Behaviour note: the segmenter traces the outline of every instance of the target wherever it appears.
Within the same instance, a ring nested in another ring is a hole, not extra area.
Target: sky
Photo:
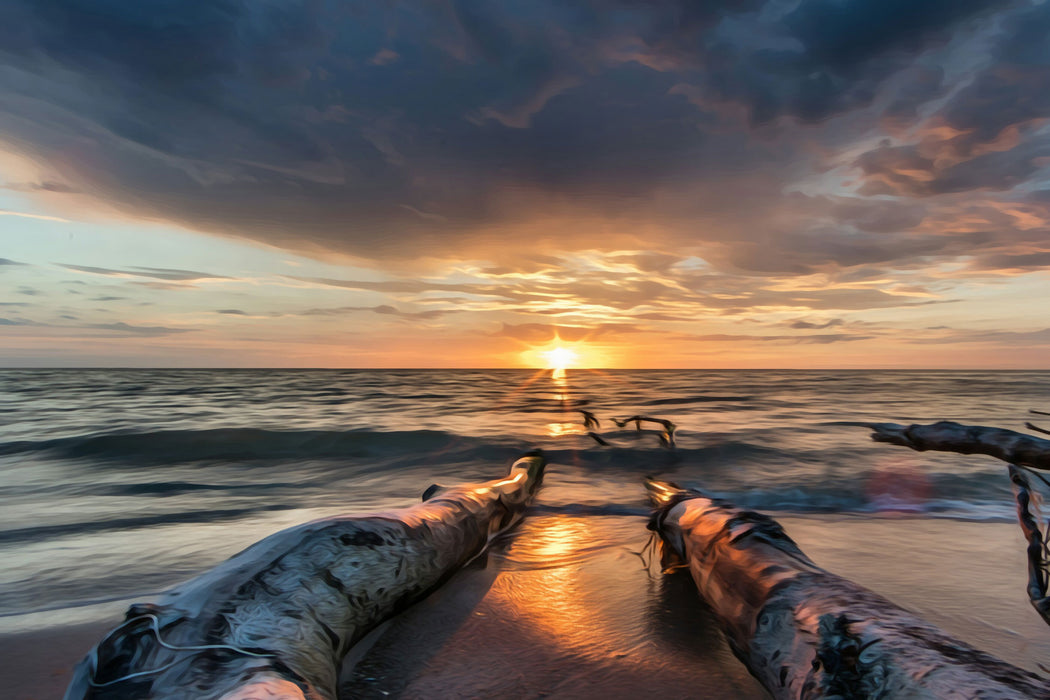
[[[0,366],[295,367],[542,367],[552,347],[572,347],[578,366],[665,368],[1050,368],[1050,2],[965,0],[437,0],[357,2],[314,0],[7,0],[0,5]]]

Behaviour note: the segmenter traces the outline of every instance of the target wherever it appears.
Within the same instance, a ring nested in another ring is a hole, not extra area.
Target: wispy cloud
[[[606,323],[589,326],[557,325],[537,324],[533,323],[512,325],[503,323],[501,329],[493,335],[531,343],[544,343],[559,339],[570,342],[589,341],[614,338],[626,334],[640,333],[644,330],[632,324],[616,323]]]
[[[25,212],[21,212],[5,209],[0,209],[0,216],[9,216],[33,219],[59,222],[70,223],[70,220],[60,217],[55,216],[29,213]]]
[[[88,324],[81,326],[81,328],[106,331],[117,333],[130,336],[153,337],[185,333],[194,330],[190,328],[173,328],[161,326],[141,326],[131,325],[124,322],[117,322],[115,323],[93,324]]]
[[[75,271],[104,276],[131,277],[141,277],[172,281],[194,281],[220,279],[234,279],[228,276],[188,270],[144,267],[134,267],[123,269],[117,269],[67,264],[59,264],[64,268]]]

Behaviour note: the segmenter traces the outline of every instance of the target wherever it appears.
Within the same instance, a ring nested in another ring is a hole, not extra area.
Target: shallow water
[[[1050,372],[572,371],[564,379],[533,371],[6,370],[0,376],[0,632],[113,616],[129,599],[147,597],[204,570],[271,532],[312,518],[401,507],[415,501],[428,485],[491,479],[524,449],[542,446],[551,462],[543,489],[523,528],[494,549],[487,568],[526,587],[517,598],[493,582],[488,592],[567,653],[612,657],[666,641],[652,630],[650,610],[661,605],[662,586],[642,566],[647,509],[641,482],[653,473],[786,518],[825,514],[802,534],[818,549],[881,592],[907,599],[909,604],[950,628],[969,600],[1008,599],[987,625],[959,624],[972,643],[1001,646],[1016,637],[1034,646],[1023,657],[1029,668],[1050,649],[1039,623],[1028,628],[1023,591],[1023,562],[957,574],[923,570],[921,549],[946,536],[936,523],[966,522],[967,537],[980,537],[985,521],[1013,522],[1013,504],[1004,465],[988,457],[916,452],[871,442],[860,421],[927,422],[944,419],[1022,429],[1028,408],[1050,408]],[[675,450],[661,445],[657,431],[616,428],[610,419],[638,413],[668,419],[678,425]],[[836,550],[843,517],[855,533],[859,522],[898,523]],[[601,446],[585,433],[580,407],[596,413],[609,446]],[[600,603],[613,571],[625,572],[614,588],[619,613]],[[949,566],[966,559],[968,542],[952,542]],[[996,547],[1014,548],[1009,531],[996,528]],[[680,608],[659,618],[668,626],[684,614]],[[914,572],[901,583],[886,571]],[[919,584],[939,580],[935,591]]]

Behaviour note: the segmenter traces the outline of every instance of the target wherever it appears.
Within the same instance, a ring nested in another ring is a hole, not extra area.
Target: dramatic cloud
[[[8,335],[32,350],[31,338],[71,333],[123,349],[189,344],[217,358],[218,348],[281,347],[244,355],[310,363],[467,362],[471,352],[513,364],[522,346],[560,339],[672,362],[676,346],[695,364],[749,347],[757,362],[846,356],[863,367],[864,353],[891,346],[905,365],[931,346],[958,344],[979,353],[1017,342],[1038,345],[1050,320],[1031,300],[1045,298],[1050,245],[1050,3],[1031,0],[580,0],[456,0],[363,4],[229,0],[9,1],[0,4],[0,218],[13,233],[0,258],[0,294],[34,304],[10,309]]]
[[[883,113],[900,120],[948,88],[945,68],[927,55],[935,49],[950,63],[953,38],[977,35],[995,11],[1008,31],[1035,45],[1046,22],[1044,7],[1013,11],[1008,3],[978,0],[924,2],[808,0],[798,3],[756,0],[634,3],[604,0],[572,4],[454,1],[354,8],[312,3],[273,5],[230,0],[171,4],[110,3],[104,7],[78,0],[41,3],[15,0],[0,10],[0,87],[5,95],[0,134],[52,166],[62,177],[6,186],[48,193],[83,192],[127,211],[303,250],[331,249],[375,259],[455,255],[502,246],[502,265],[536,236],[572,248],[648,236],[705,251],[715,263],[762,274],[832,264],[847,266],[886,259],[850,244],[850,232],[825,225],[840,205],[783,221],[783,191],[799,170],[783,157],[804,152],[805,140],[774,131],[754,140],[747,125],[767,125],[784,116],[813,124],[865,109],[890,89]],[[944,165],[909,144],[883,147],[857,159],[874,192],[912,195],[1007,188],[1034,174],[1041,150],[1023,158],[994,153]],[[1029,72],[987,70],[946,105],[942,121],[984,143],[1009,126],[1039,118],[1050,108],[1035,84],[1046,73],[1028,65]],[[922,219],[921,207],[903,205],[897,214],[857,211],[855,226],[864,233],[902,233]],[[1010,66],[1034,61],[1006,35],[993,47]],[[780,266],[770,262],[799,243],[811,250]],[[994,110],[998,94],[1020,95],[1023,86],[1029,96]],[[849,130],[827,134],[829,147]],[[862,131],[875,123],[866,116],[856,122]]]

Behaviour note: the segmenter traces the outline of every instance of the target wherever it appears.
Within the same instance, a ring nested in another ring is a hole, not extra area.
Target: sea
[[[648,538],[644,477],[654,475],[769,513],[775,517],[907,521],[916,531],[946,521],[1013,523],[1016,514],[1005,464],[989,457],[915,451],[871,441],[865,422],[926,423],[943,420],[1023,430],[1029,409],[1050,409],[1050,371],[588,370],[350,370],[18,369],[0,373],[0,632],[67,624],[152,596],[207,569],[268,534],[305,521],[341,514],[363,514],[411,505],[433,483],[452,485],[498,478],[518,454],[539,447],[550,461],[543,489],[525,520],[561,523],[562,541],[543,547],[504,546],[492,566],[543,570],[569,563],[579,566],[601,551],[641,552]],[[674,422],[674,446],[668,445],[657,422],[619,426],[613,421],[639,415]],[[821,541],[835,540],[835,528],[822,525]],[[1017,571],[1017,595],[1023,595],[1024,571]],[[584,410],[600,422],[585,427]]]

